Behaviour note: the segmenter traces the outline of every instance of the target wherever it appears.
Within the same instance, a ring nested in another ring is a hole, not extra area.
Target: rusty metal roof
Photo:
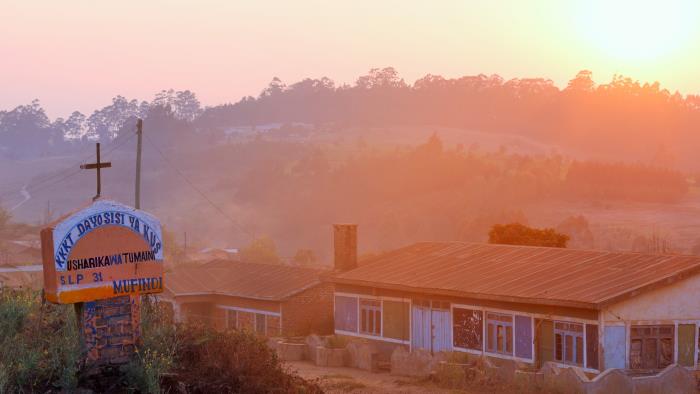
[[[166,289],[175,296],[198,295],[224,295],[263,300],[280,301],[309,288],[321,283],[321,276],[327,271],[281,265],[246,263],[229,260],[215,260],[210,263],[178,269],[173,272],[166,274],[165,281]]]
[[[567,306],[598,309],[602,306],[659,286],[667,285],[700,272],[700,257],[677,255],[649,255],[634,253],[623,253],[555,248],[451,242],[440,243],[427,242],[410,245],[366,260],[356,269],[332,277],[333,282],[424,293],[505,301]]]

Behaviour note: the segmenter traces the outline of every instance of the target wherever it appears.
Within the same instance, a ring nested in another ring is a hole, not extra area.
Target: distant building
[[[41,250],[38,240],[30,240],[23,239],[19,240],[0,240],[0,265],[27,265],[40,264],[42,260],[41,257]]]
[[[320,280],[328,271],[279,265],[247,263],[229,260],[216,260],[201,265],[178,269],[166,275],[166,289],[162,299],[172,303],[176,320],[204,322],[220,329],[243,329],[267,336],[300,336],[312,333],[328,334],[333,332],[332,284]]]
[[[335,285],[334,302],[335,334],[375,343],[385,358],[397,347],[435,352],[454,351],[499,359],[516,360],[538,366],[547,361],[581,367],[594,373],[611,367],[635,370],[659,370],[674,362],[693,369],[699,366],[700,290],[700,258],[688,256],[650,255],[550,248],[446,242],[442,243],[418,243],[365,260],[359,267],[335,275],[330,279]]]
[[[27,289],[38,290],[43,287],[43,265],[36,265],[8,266],[4,265],[0,267],[0,289],[6,288],[17,289]]]
[[[240,260],[239,249],[235,248],[211,248],[207,247],[199,250],[194,253],[189,253],[187,256],[187,260],[195,262],[200,262],[216,260]]]

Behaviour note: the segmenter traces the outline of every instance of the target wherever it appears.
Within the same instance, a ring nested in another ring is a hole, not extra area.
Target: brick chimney
[[[357,267],[357,224],[334,224],[334,269],[341,272],[353,269]]]

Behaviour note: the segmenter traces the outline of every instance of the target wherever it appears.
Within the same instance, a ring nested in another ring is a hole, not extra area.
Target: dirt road
[[[453,393],[456,391],[442,389],[436,386],[430,381],[413,378],[393,376],[388,373],[373,373],[353,368],[331,368],[319,367],[308,361],[299,361],[297,362],[287,362],[288,366],[302,377],[309,380],[317,380],[327,393],[390,393],[394,394],[403,393],[411,394],[426,393]]]

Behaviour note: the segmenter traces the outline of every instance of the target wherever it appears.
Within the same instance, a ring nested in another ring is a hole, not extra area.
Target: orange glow
[[[588,3],[580,9],[579,23],[583,35],[593,45],[604,51],[610,58],[625,62],[649,62],[690,50],[688,46],[692,39],[697,38],[697,27],[700,16],[700,3],[696,0],[680,0],[650,1],[628,0],[609,1],[597,0]]]
[[[409,83],[429,73],[450,77],[480,74],[498,74],[505,78],[546,77],[563,87],[580,69],[591,69],[599,82],[609,81],[613,74],[622,74],[644,81],[659,81],[663,86],[686,93],[700,92],[697,65],[700,61],[700,35],[697,29],[700,3],[696,0],[580,0],[484,1],[360,0],[348,2],[308,0],[288,1],[138,1],[98,2],[83,0],[50,1],[15,1],[3,6],[0,28],[0,56],[2,60],[0,111],[39,98],[51,117],[67,116],[75,109],[88,113],[109,103],[116,94],[149,101],[160,89],[193,90],[206,106],[238,101],[242,96],[258,94],[274,76],[288,83],[326,76],[337,82],[350,84],[372,67],[394,66]]]

